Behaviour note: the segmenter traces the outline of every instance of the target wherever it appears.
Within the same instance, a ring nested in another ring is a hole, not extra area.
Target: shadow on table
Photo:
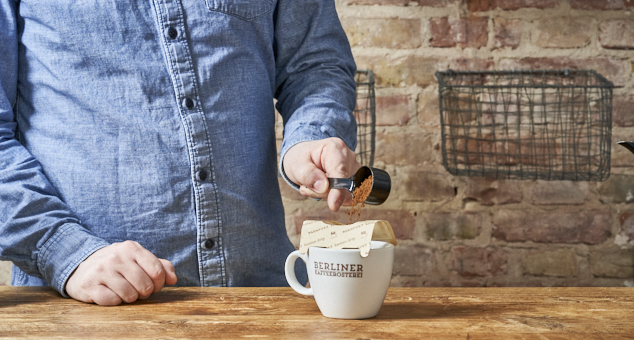
[[[483,305],[471,304],[467,305],[453,304],[428,304],[396,303],[389,303],[383,305],[377,316],[373,319],[389,320],[408,319],[422,319],[449,318],[458,316],[463,317],[469,317],[486,313],[486,315],[498,314],[507,310],[502,306],[493,307],[489,305]]]

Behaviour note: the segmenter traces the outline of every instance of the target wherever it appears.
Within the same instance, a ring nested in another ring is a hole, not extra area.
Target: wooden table
[[[62,338],[93,339],[217,339],[242,338],[297,339],[573,339],[634,339],[634,288],[390,288],[383,307],[375,318],[364,320],[338,320],[323,317],[312,298],[299,295],[289,288],[167,288],[145,300],[113,307],[103,307],[63,298],[49,288],[0,287],[0,339],[13,338],[55,339]]]

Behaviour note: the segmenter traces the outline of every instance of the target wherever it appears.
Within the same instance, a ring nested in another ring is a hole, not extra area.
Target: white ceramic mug
[[[285,268],[286,279],[291,287],[300,294],[313,296],[321,312],[325,317],[344,319],[358,319],[371,318],[379,313],[391,281],[394,253],[394,246],[390,243],[372,240],[369,254],[366,258],[361,257],[359,249],[333,249],[314,247],[310,247],[307,254],[302,254],[296,250],[287,257]],[[300,257],[306,264],[310,284],[310,288],[303,287],[297,280],[294,269],[295,262]]]

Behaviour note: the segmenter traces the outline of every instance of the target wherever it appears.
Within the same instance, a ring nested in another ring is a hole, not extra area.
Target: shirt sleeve
[[[275,32],[274,49],[276,60],[276,108],[283,118],[284,131],[279,168],[284,179],[293,187],[298,188],[297,184],[291,182],[285,175],[282,165],[283,158],[288,149],[299,142],[316,140],[332,137],[340,137],[352,151],[356,149],[356,122],[352,113],[355,105],[355,83],[354,78],[356,67],[347,38],[338,18],[333,0],[279,0],[275,14]]]
[[[14,110],[18,104],[18,72],[19,68],[18,53],[18,2],[14,0],[0,0],[0,44],[2,52],[0,61],[0,259],[11,261],[28,275],[44,279],[55,289],[65,296],[64,286],[69,276],[82,261],[95,251],[107,245],[106,241],[93,235],[81,225],[78,219],[61,199],[46,177],[39,163],[16,138],[17,126]]]

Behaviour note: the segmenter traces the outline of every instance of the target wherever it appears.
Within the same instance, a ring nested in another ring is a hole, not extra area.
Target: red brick
[[[521,42],[522,32],[523,28],[523,24],[522,20],[516,19],[495,18],[493,21],[494,25],[494,48],[512,47],[510,48],[514,49],[520,46]]]
[[[469,11],[473,12],[486,11],[493,9],[496,7],[496,0],[466,0],[466,1]]]
[[[351,46],[409,49],[417,48],[421,46],[421,19],[405,19],[401,18],[393,19],[376,19],[354,18],[347,17],[340,20],[350,42]]]
[[[501,69],[514,70],[525,69],[540,70],[544,69],[555,70],[562,70],[567,67],[571,70],[582,69],[593,69],[605,77],[612,82],[618,87],[625,85],[629,78],[629,70],[630,66],[624,61],[615,58],[603,57],[587,59],[583,59],[563,57],[557,57],[553,58],[534,58],[512,59],[504,59],[500,61],[499,65]]]
[[[420,127],[433,127],[438,128],[440,125],[439,102],[438,92],[437,88],[429,88],[420,93],[419,93],[417,102],[418,104],[418,114],[416,115],[416,119]]]
[[[554,8],[562,0],[496,0],[497,6],[504,10],[516,10],[524,8],[532,8],[543,9]]]
[[[344,0],[343,3],[347,5],[382,5],[403,6],[407,6],[412,2],[416,3],[420,6],[439,7],[444,7],[458,3],[461,0]]]
[[[534,182],[531,199],[534,204],[541,205],[564,204],[579,205],[584,203],[589,193],[587,182],[559,181],[545,181],[539,180]]]
[[[392,193],[399,193],[400,200],[417,201],[441,201],[452,200],[456,195],[456,190],[451,181],[451,177],[444,174],[440,174],[421,171],[411,171],[399,170],[398,175],[393,178],[393,184]]]
[[[520,281],[497,281],[493,283],[489,284],[487,284],[487,287],[542,287],[544,286],[542,282],[533,280],[524,280]]]
[[[411,212],[403,210],[395,210],[381,209],[377,207],[370,206],[366,206],[362,209],[360,220],[387,220],[392,227],[396,238],[400,240],[412,239],[413,237],[415,226],[415,220],[414,216]]]
[[[621,233],[628,237],[628,242],[634,241],[634,211],[628,211],[623,213],[619,216],[620,228]]]
[[[479,202],[483,205],[492,205],[496,204],[501,205],[505,204],[518,203],[522,202],[522,191],[518,189],[519,185],[518,181],[508,180],[500,180],[478,177],[468,178],[467,185],[464,195],[464,199],[469,200],[474,200]]]
[[[592,275],[596,277],[630,279],[634,276],[634,250],[630,249],[621,249],[615,246],[611,246],[603,249],[592,249],[589,257],[590,267]]]
[[[435,73],[439,68],[441,60],[426,57],[416,56],[409,56],[404,58],[392,57],[391,55],[371,56],[362,56],[356,55],[355,59],[358,69],[369,69],[373,70],[376,82],[376,86],[394,87],[416,85],[423,87],[436,83]]]
[[[559,249],[552,251],[545,251],[541,252],[537,251],[528,252],[522,259],[522,265],[524,274],[539,276],[545,276],[564,277],[575,276],[578,274],[578,270],[576,260],[574,253],[571,249]]]
[[[453,70],[460,71],[473,71],[477,70],[481,71],[486,70],[492,70],[494,67],[494,62],[492,59],[470,58],[461,58],[459,59],[455,59],[450,61],[449,68]]]
[[[473,17],[457,19],[450,19],[447,17],[433,18],[430,21],[430,30],[431,34],[430,43],[431,47],[453,47],[457,46],[463,48],[469,47],[478,48],[486,46],[488,38],[488,17]]]
[[[344,0],[344,4],[349,5],[396,5],[405,6],[409,4],[411,0]]]
[[[524,8],[532,8],[545,9],[554,7],[562,0],[467,0],[468,9],[473,12],[480,11],[486,11],[498,8],[505,10],[516,10]]]
[[[626,8],[626,6],[623,0],[570,0],[570,5],[572,9],[593,10],[615,10],[622,9]],[[628,4],[630,1],[625,0]],[[627,7],[632,7],[631,4]]]
[[[482,218],[480,213],[445,212],[439,213],[423,213],[421,217],[424,226],[427,239],[439,241],[448,241],[454,239],[473,239],[480,235],[482,227]]]
[[[474,16],[466,19],[466,24],[465,26],[467,31],[466,37],[467,41],[458,45],[463,48],[468,47],[478,48],[486,46],[488,41],[488,17],[478,17]]]
[[[376,109],[376,126],[389,126],[396,125],[401,126],[406,124],[409,120],[412,104],[409,95],[392,95],[388,96],[377,96],[375,101]]]
[[[433,138],[432,134],[418,133],[405,133],[401,131],[386,131],[376,130],[376,144],[375,161],[381,161],[387,164],[398,165],[421,165],[434,159]]]
[[[617,174],[612,174],[607,181],[598,183],[597,187],[600,201],[603,203],[629,203],[634,202],[634,176]],[[634,155],[633,155],[623,147],[616,145],[623,150],[620,151],[628,153],[634,162]]]
[[[453,47],[457,45],[456,36],[460,30],[456,27],[457,23],[455,25],[451,25],[457,21],[453,20],[451,24],[447,16],[439,18],[432,18],[430,21],[430,33],[431,31],[430,45],[434,47]]]
[[[540,213],[533,213],[522,211],[500,210],[494,214],[493,223],[496,227],[492,234],[496,239],[511,242],[523,242],[530,241],[542,243],[565,243],[574,244],[578,243],[593,244],[599,244],[604,242],[611,236],[612,218],[611,214],[607,211],[593,210],[577,212],[568,212],[556,211]]]
[[[624,167],[625,168],[630,168],[634,167],[634,155],[624,147],[616,143],[620,141],[634,141],[634,129],[629,128],[627,129],[618,129],[619,133],[613,131],[612,137],[611,164],[612,168]],[[628,196],[627,192],[623,191],[627,188],[616,188],[612,191],[602,190],[600,194],[608,197],[600,197],[601,200],[609,201],[613,199],[617,199],[622,202],[628,201]],[[618,175],[612,174],[608,182],[612,179]],[[634,202],[634,197],[631,197],[628,202]],[[632,196],[632,192],[628,195]]]
[[[634,115],[632,111],[634,107],[634,95],[615,95],[613,98],[612,108],[613,110],[612,114],[613,122],[614,126],[625,127],[630,127],[634,126]]]
[[[420,247],[404,246],[396,246],[394,253],[394,260],[393,275],[416,275],[421,276],[426,274],[435,267],[433,263],[432,252],[428,249]]]
[[[411,2],[417,2],[419,6],[440,7],[445,7],[447,6],[456,4],[460,2],[462,0],[416,0]]]
[[[555,18],[547,18],[535,21],[535,29],[531,32],[532,44],[544,48],[579,48],[588,45],[594,32],[591,31],[591,27],[592,18],[584,17],[559,17]]]
[[[599,28],[599,41],[602,47],[610,49],[634,49],[634,23],[630,20],[608,20],[601,22]]]
[[[456,246],[451,249],[452,267],[459,275],[467,277],[476,276],[489,276],[506,272],[507,256],[504,250],[495,248],[491,249],[487,248],[481,248],[462,246]]]

